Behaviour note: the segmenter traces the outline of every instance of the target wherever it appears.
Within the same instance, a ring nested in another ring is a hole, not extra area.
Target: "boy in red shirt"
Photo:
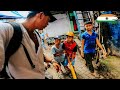
[[[66,73],[70,73],[70,69],[68,67],[68,62],[67,57],[69,57],[71,62],[74,68],[76,54],[77,50],[77,45],[75,41],[73,40],[74,38],[74,33],[72,32],[68,32],[67,34],[67,38],[66,39],[63,43],[62,49],[63,48],[65,52],[66,57],[65,55],[64,65],[65,69],[69,72]]]

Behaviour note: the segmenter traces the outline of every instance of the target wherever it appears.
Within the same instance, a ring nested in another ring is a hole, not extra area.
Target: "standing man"
[[[28,15],[27,14],[27,18],[23,23],[19,23],[20,26],[23,34],[22,43],[18,49],[9,59],[7,70],[7,72],[10,78],[19,79],[45,79],[45,72],[44,61],[43,52],[42,48],[41,41],[37,33],[38,32],[35,32],[36,29],[41,30],[43,30],[48,24],[48,22],[51,22],[57,19],[51,15],[50,11],[30,11]],[[12,26],[8,23],[0,23],[0,72],[3,68],[3,67],[5,59],[5,51],[8,44],[10,40],[13,35],[14,31]],[[23,45],[24,45],[27,50],[32,61],[35,66],[35,68],[31,68],[31,66],[26,55],[24,50]],[[53,64],[55,67],[59,66],[58,64],[53,62]]]

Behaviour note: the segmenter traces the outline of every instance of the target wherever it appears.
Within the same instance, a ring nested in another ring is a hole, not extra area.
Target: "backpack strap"
[[[38,31],[35,30],[35,31],[38,35],[40,38],[41,40],[41,37]]]
[[[8,46],[7,47],[5,52],[5,56],[6,58],[10,58],[10,56],[14,54],[17,50],[21,44],[22,38],[22,31],[19,25],[20,24],[14,23],[9,23],[13,26],[14,30],[13,37],[11,39]]]
[[[30,64],[33,69],[35,68],[35,66],[32,61],[27,50],[23,44],[22,44],[26,55]]]
[[[5,66],[8,65],[8,61],[11,55],[15,53],[21,44],[23,45],[24,50],[29,62],[30,63],[32,68],[35,68],[35,66],[32,61],[27,50],[23,44],[21,43],[23,36],[22,35],[22,31],[19,25],[20,24],[14,23],[9,23],[13,26],[14,30],[14,33],[12,38],[7,48],[9,49],[6,50],[6,54],[5,57],[7,58],[8,58],[6,64],[3,66],[7,67]],[[16,42],[16,43],[15,44],[15,42]],[[13,43],[14,43],[14,44],[13,45]],[[7,57],[6,57],[6,56],[7,56]]]

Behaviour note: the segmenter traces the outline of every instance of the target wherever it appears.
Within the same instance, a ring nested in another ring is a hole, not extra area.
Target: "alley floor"
[[[75,65],[75,70],[77,77],[77,79],[104,79],[104,76],[99,74],[97,70],[95,70],[97,73],[97,77],[96,77],[92,75],[91,74],[87,67],[86,67],[84,59],[82,58],[81,57],[78,51],[77,54]],[[61,79],[59,75],[60,74],[56,72],[55,68],[51,65],[51,67],[47,69],[47,73],[48,71],[52,76],[53,74],[53,79]],[[52,59],[53,57],[50,50],[51,50],[51,48],[47,46],[47,50],[45,50],[45,52],[48,56],[49,55]],[[68,76],[66,75],[61,75],[63,76],[62,79],[72,79],[72,76],[71,78],[68,74]],[[74,40],[76,41],[78,45],[80,45],[80,41],[77,39]],[[63,65],[62,67],[63,71],[64,71]]]

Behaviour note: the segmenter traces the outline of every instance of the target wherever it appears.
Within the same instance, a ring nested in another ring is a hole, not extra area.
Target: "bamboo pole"
[[[77,79],[77,77],[74,69],[71,62],[69,57],[67,55],[68,62],[70,66],[71,74],[72,72],[73,79]]]

